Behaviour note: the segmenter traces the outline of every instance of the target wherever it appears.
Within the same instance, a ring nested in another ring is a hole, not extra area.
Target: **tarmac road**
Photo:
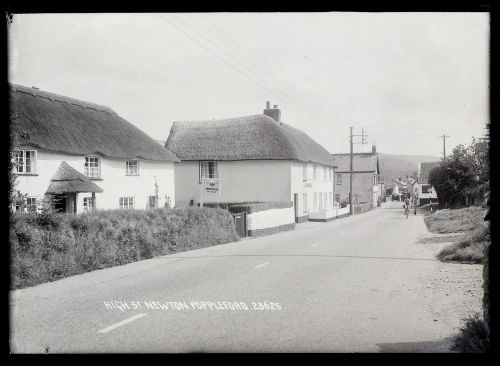
[[[447,244],[417,244],[419,238],[430,236],[420,215],[405,217],[401,202],[390,202],[370,212],[326,223],[306,223],[297,225],[296,230],[162,257],[84,274],[54,282],[11,292],[11,352],[16,353],[119,352],[420,352],[447,351],[450,339],[456,334],[462,317],[481,308],[481,266],[440,263],[435,258],[436,251]]]

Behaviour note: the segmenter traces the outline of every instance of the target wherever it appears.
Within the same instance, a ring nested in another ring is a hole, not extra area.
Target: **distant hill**
[[[379,158],[381,173],[384,179],[386,187],[392,186],[391,182],[394,183],[391,179],[401,177],[404,179],[407,175],[411,176],[418,171],[418,163],[423,162],[432,162],[441,160],[441,157],[422,155],[407,155],[385,154],[379,154]]]

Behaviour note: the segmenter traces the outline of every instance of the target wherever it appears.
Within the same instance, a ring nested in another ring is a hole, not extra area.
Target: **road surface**
[[[298,225],[296,230],[152,259],[84,274],[54,282],[11,292],[11,351],[15,353],[112,352],[419,352],[447,351],[450,339],[457,333],[462,318],[481,308],[481,266],[441,263],[435,259],[435,253],[447,243],[419,244],[419,239],[430,236],[421,216],[410,215],[407,220],[400,202],[393,202],[366,213],[326,223],[306,223]]]

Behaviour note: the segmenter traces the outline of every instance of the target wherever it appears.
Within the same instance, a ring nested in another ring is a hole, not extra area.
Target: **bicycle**
[[[405,204],[405,214],[407,219],[408,219],[409,213],[409,206]]]

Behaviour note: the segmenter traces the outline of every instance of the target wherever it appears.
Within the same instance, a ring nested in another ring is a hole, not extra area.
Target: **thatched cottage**
[[[353,174],[352,191],[354,204],[371,203],[376,207],[384,191],[383,183],[381,177],[380,166],[378,154],[374,145],[371,152],[353,153]],[[337,166],[335,181],[335,196],[337,201],[349,201],[350,179],[350,153],[343,153],[341,154],[332,154],[334,161]]]
[[[144,209],[148,207],[163,206],[168,200],[173,206],[175,199],[174,162],[180,162],[177,157],[143,132],[107,107],[32,88],[10,84],[11,121],[18,137],[14,148],[15,159],[16,189],[27,196],[27,210],[38,210],[43,202],[52,202],[53,206],[63,212],[78,213],[94,209]]]
[[[176,165],[176,205],[181,206],[196,205],[203,203],[233,204],[255,202],[283,202],[292,203],[296,222],[306,221],[319,212],[333,206],[333,182],[334,166],[332,157],[324,148],[303,132],[281,121],[281,112],[275,105],[272,109],[269,102],[262,114],[227,119],[186,122],[174,122],[165,146],[181,159],[181,163]]]

